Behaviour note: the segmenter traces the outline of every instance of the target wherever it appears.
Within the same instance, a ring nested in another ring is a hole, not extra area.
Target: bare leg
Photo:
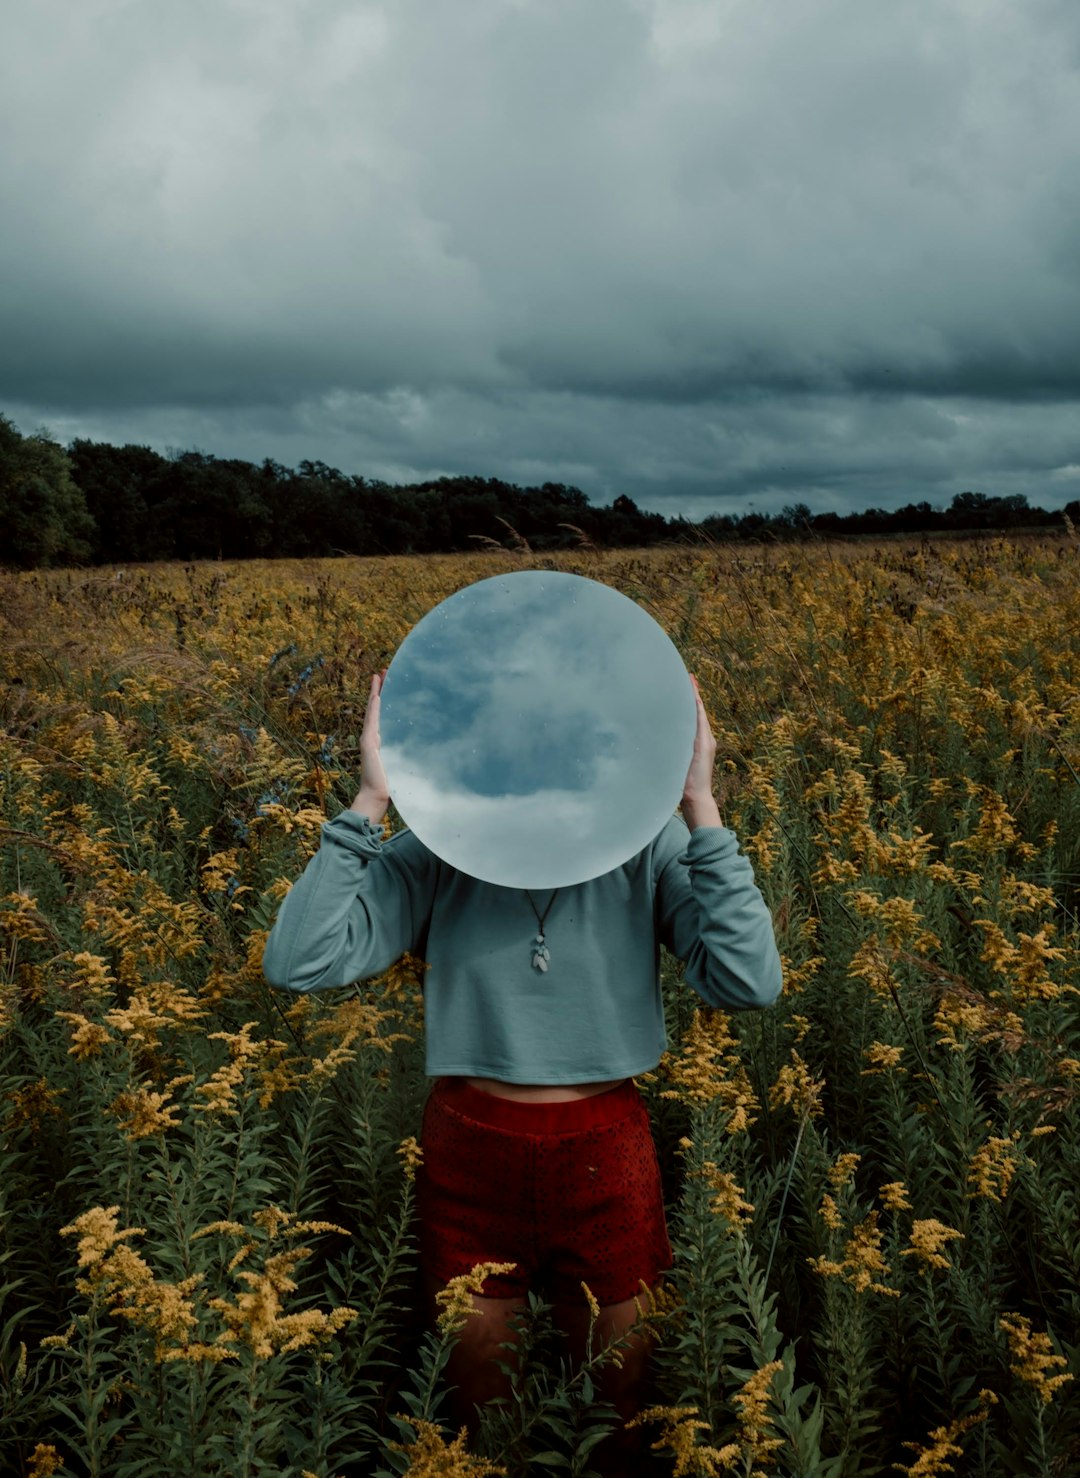
[[[592,1347],[594,1355],[606,1345],[626,1338],[619,1352],[621,1361],[608,1360],[597,1373],[596,1380],[599,1396],[614,1407],[623,1425],[595,1449],[594,1460],[599,1470],[613,1478],[636,1471],[635,1456],[641,1452],[641,1429],[626,1431],[624,1426],[640,1409],[650,1350],[650,1341],[639,1333],[629,1333],[639,1317],[638,1304],[632,1299],[616,1304],[603,1306],[593,1328]],[[576,1305],[554,1305],[554,1317],[569,1339],[573,1363],[580,1365],[586,1357],[589,1322],[589,1308]]]
[[[513,1353],[502,1347],[513,1339],[511,1321],[524,1306],[523,1300],[473,1297],[471,1301],[475,1312],[469,1316],[451,1355],[445,1377],[454,1390],[451,1396],[454,1426],[466,1425],[473,1437],[478,1430],[481,1406],[494,1399],[511,1395],[510,1378],[498,1362],[513,1364]],[[641,1335],[629,1333],[639,1316],[635,1300],[601,1307],[593,1332],[593,1355],[606,1345],[627,1337],[620,1351],[621,1363],[606,1361],[594,1377],[599,1396],[613,1406],[624,1425],[640,1408],[650,1349],[649,1341]],[[634,1473],[642,1446],[639,1428],[628,1432],[619,1427],[593,1452],[592,1460],[602,1474],[617,1478]],[[572,1362],[578,1366],[586,1359],[590,1311],[583,1305],[555,1304],[552,1311],[555,1321],[568,1337]],[[429,1280],[427,1291],[432,1322],[438,1311],[434,1298],[441,1285]]]
[[[511,1361],[511,1353],[500,1347],[512,1339],[511,1320],[523,1306],[523,1300],[486,1298],[473,1295],[471,1300],[475,1312],[468,1317],[449,1360],[446,1375],[448,1383],[455,1388],[452,1399],[456,1426],[466,1425],[474,1436],[479,1424],[479,1407],[496,1398],[510,1395],[510,1379],[497,1363]],[[429,1282],[427,1290],[431,1322],[438,1312],[434,1296],[442,1285]]]

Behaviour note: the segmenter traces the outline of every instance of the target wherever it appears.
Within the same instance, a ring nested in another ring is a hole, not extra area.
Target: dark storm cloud
[[[1057,404],[1009,405],[973,400],[910,397],[743,395],[736,404],[677,405],[549,392],[477,394],[453,390],[425,394],[400,390],[377,396],[342,392],[291,407],[239,408],[227,418],[186,408],[155,407],[110,414],[108,422],[81,415],[51,417],[50,426],[61,438],[108,433],[113,439],[287,462],[310,458],[394,482],[474,470],[528,485],[549,479],[581,486],[599,503],[625,492],[644,507],[692,518],[744,510],[749,499],[762,512],[803,500],[819,511],[931,501],[947,503],[958,492],[974,488],[1002,495],[1021,493],[1049,508],[1080,497],[1080,455],[1075,408]],[[37,423],[31,407],[16,407],[15,419],[26,429]]]
[[[972,485],[1058,504],[1077,494],[1080,322],[1080,21],[1064,0],[922,0],[886,9],[844,0],[791,0],[781,8],[724,0],[467,0],[448,6],[320,0],[16,0],[0,64],[0,404],[26,429],[45,419],[56,431],[295,461],[307,455],[387,478],[461,471],[576,482],[597,498],[623,491],[667,511],[804,500],[821,507],[943,498]]]

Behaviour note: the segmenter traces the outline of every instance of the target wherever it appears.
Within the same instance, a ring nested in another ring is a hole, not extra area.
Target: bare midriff
[[[475,1088],[498,1097],[520,1101],[542,1103],[567,1102],[599,1095],[619,1086],[625,1079],[575,1084],[545,1085],[523,1085],[477,1077],[470,1077],[465,1080]]]

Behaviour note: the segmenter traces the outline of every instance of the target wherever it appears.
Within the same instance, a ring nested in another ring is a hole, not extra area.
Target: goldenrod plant
[[[446,1367],[469,1291],[448,1289],[440,1324],[427,1328],[417,1269],[413,1186],[422,1100],[423,962],[405,959],[384,977],[312,998],[273,992],[261,977],[262,947],[279,902],[356,784],[365,694],[410,627],[442,598],[475,579],[528,564],[589,574],[640,600],[671,634],[701,686],[718,738],[717,790],[769,900],[785,965],[785,991],[775,1008],[743,1017],[705,1008],[664,962],[670,1050],[642,1085],[655,1123],[675,1260],[659,1287],[641,1290],[639,1329],[654,1340],[649,1392],[638,1420],[642,1473],[802,1478],[1080,1472],[1080,932],[1080,550],[1068,529],[1060,537],[601,552],[123,567],[0,575],[0,1471],[24,1478],[139,1478],[173,1472],[223,1478],[592,1472],[617,1418],[598,1398],[608,1347],[570,1363],[540,1292],[522,1313],[507,1361],[512,1390],[470,1436],[450,1424]]]

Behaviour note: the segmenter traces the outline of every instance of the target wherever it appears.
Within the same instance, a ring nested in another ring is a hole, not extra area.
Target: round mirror
[[[408,634],[387,670],[382,697],[382,754],[393,800],[405,822],[436,856],[480,880],[521,888],[552,888],[581,882],[619,867],[658,834],[679,802],[693,747],[697,715],[691,682],[675,647],[659,625],[636,603],[604,584],[572,574],[533,570],[486,578],[456,593],[429,612]]]

